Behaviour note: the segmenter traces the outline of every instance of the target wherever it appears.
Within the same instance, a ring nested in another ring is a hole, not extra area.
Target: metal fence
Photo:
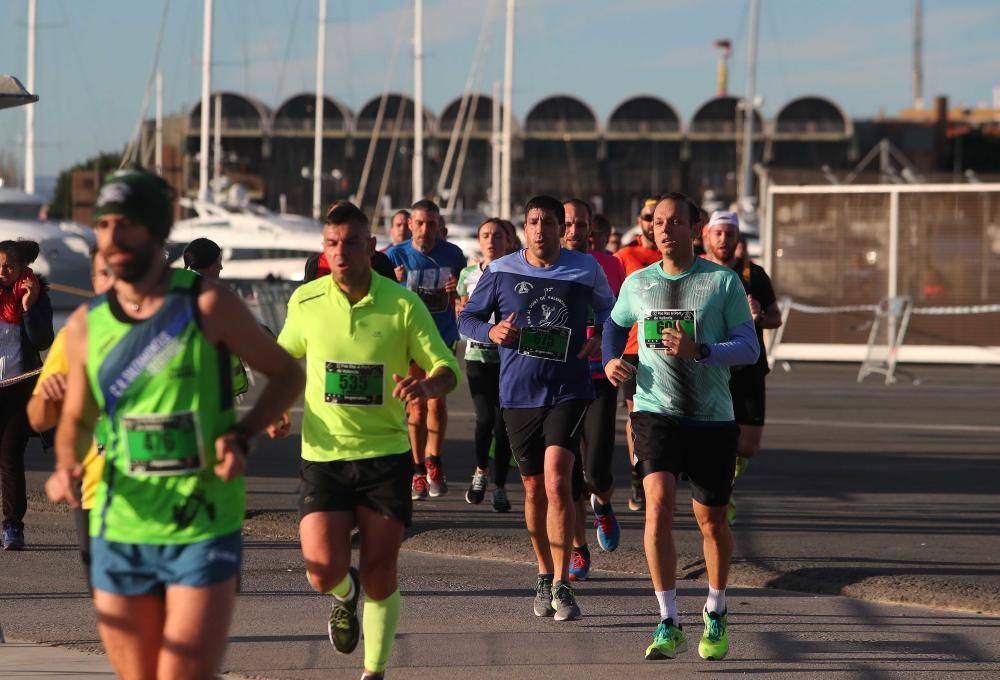
[[[788,296],[791,307],[775,353],[777,359],[862,361],[869,353],[868,338],[878,305],[885,299],[908,298],[914,303],[904,343],[898,349],[899,361],[957,363],[1000,363],[1000,213],[1000,184],[926,184],[922,185],[810,186],[771,186],[768,190],[763,243],[764,261],[779,296]]]

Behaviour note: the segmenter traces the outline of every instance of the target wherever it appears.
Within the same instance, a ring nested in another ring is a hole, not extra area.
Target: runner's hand
[[[492,327],[489,332],[489,339],[496,344],[510,347],[516,345],[519,337],[519,328],[513,324],[517,314],[513,311],[507,318]]]
[[[458,281],[454,274],[451,274],[446,281],[444,285],[444,289],[446,293],[450,294],[454,294],[457,289],[457,283]]]
[[[64,399],[67,385],[67,378],[66,374],[56,373],[49,376],[39,384],[40,393],[47,401],[61,401]]]
[[[246,467],[246,452],[236,433],[230,432],[218,437],[215,443],[217,464],[213,467],[215,474],[224,481],[230,481],[244,474]]]
[[[394,373],[392,377],[395,383],[392,394],[393,397],[408,403],[422,402],[428,400],[428,394],[423,384],[423,381],[412,376],[402,377]]]
[[[634,376],[637,370],[635,366],[622,359],[613,359],[605,365],[605,373],[612,385],[617,387]]]
[[[291,421],[289,413],[287,411],[281,415],[280,419],[266,428],[267,433],[271,439],[277,439],[287,436],[291,427]]]
[[[57,468],[50,476],[45,484],[46,495],[51,502],[56,504],[66,503],[73,508],[81,507],[77,482],[83,477],[83,467],[78,464],[70,468]]]
[[[393,269],[398,282],[403,282],[406,277],[406,270],[403,265],[399,265]]]
[[[762,309],[760,303],[748,294],[747,296],[753,321],[756,323],[758,319],[762,313]]]
[[[680,359],[694,359],[698,357],[698,351],[696,345],[689,335],[679,329],[673,328],[665,328],[662,333],[661,338],[666,346],[665,351],[670,355]]]
[[[580,351],[577,356],[578,359],[583,359],[600,353],[601,347],[601,336],[593,336],[585,341],[582,346]]]
[[[22,309],[27,312],[38,299],[40,295],[40,287],[38,281],[34,277],[28,276],[21,285],[24,292],[22,299]]]

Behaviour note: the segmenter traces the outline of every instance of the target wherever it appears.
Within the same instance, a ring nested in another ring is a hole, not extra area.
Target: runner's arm
[[[61,405],[65,396],[66,378],[68,371],[65,346],[66,330],[60,330],[47,355],[30,400],[27,406],[28,422],[37,433],[52,429],[58,424]]]
[[[764,329],[774,329],[779,328],[782,324],[781,315],[781,311],[777,303],[775,302],[765,308],[762,313],[758,318],[757,327]]]
[[[475,288],[476,294],[469,297],[459,316],[459,329],[461,334],[476,341],[486,343],[492,342],[489,333],[494,324],[489,321],[497,310],[497,301],[496,287],[498,278],[488,267],[483,273]]]
[[[604,323],[604,330],[602,338],[602,362],[605,366],[612,360],[620,359],[626,347],[627,341],[631,327],[625,327],[619,326],[611,317]]]
[[[759,349],[755,329],[743,286],[735,273],[730,271],[726,273],[727,279],[723,287],[726,296],[723,313],[729,332],[729,337],[726,341],[708,344],[710,355],[700,363],[716,366],[732,366],[753,364],[758,359]]]
[[[422,382],[429,398],[436,398],[445,396],[457,387],[460,371],[457,359],[444,342],[429,311],[422,303],[410,304],[406,320],[407,346],[409,355],[428,375]]]

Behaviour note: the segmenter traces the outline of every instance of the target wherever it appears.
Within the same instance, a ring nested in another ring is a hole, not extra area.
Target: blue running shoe
[[[591,494],[591,503],[595,516],[595,525],[597,529],[597,538],[601,549],[607,552],[613,552],[619,545],[621,530],[611,503],[602,506],[595,495]]]
[[[576,548],[573,548],[570,555],[569,578],[572,581],[585,581],[588,579],[591,566],[591,560],[589,553],[585,554]]]
[[[23,548],[25,544],[23,529],[17,527],[9,526],[3,530],[3,546],[4,550],[19,550]]]

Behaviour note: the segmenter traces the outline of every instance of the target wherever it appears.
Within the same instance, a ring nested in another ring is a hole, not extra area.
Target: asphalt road
[[[670,665],[670,673],[753,673],[768,677],[933,677],[982,677],[1000,671],[1000,580],[996,482],[1000,475],[1000,429],[995,416],[1000,390],[1000,369],[926,367],[914,371],[921,384],[854,384],[855,366],[796,365],[790,374],[778,371],[769,380],[769,421],[762,454],[736,488],[740,509],[731,593],[733,653],[723,664],[705,665],[694,650]],[[471,470],[471,405],[464,388],[451,400],[453,416],[445,458],[453,493],[420,505],[403,557],[404,619],[392,664],[394,677],[576,677],[582,672],[617,677],[663,674],[664,668],[640,660],[655,622],[655,608],[641,552],[641,519],[624,505],[628,475],[623,445],[616,457],[624,532],[621,548],[612,554],[595,553],[595,578],[578,588],[585,619],[563,627],[528,614],[533,576],[530,548],[522,526],[520,486],[512,486],[515,514],[497,515],[460,499]],[[225,670],[253,676],[281,678],[356,677],[360,658],[335,656],[325,640],[323,599],[308,592],[295,542],[296,441],[264,442],[251,465],[247,562]],[[37,498],[49,459],[34,450],[29,484],[34,491],[28,522],[29,551],[0,554],[0,622],[8,638],[51,642],[79,649],[97,649],[92,617],[75,557],[69,514],[45,508]],[[697,616],[705,588],[697,534],[683,495],[677,524],[681,602],[692,637],[701,634]],[[884,603],[907,602],[944,608],[935,610]],[[841,593],[852,598],[818,596],[813,593]]]

